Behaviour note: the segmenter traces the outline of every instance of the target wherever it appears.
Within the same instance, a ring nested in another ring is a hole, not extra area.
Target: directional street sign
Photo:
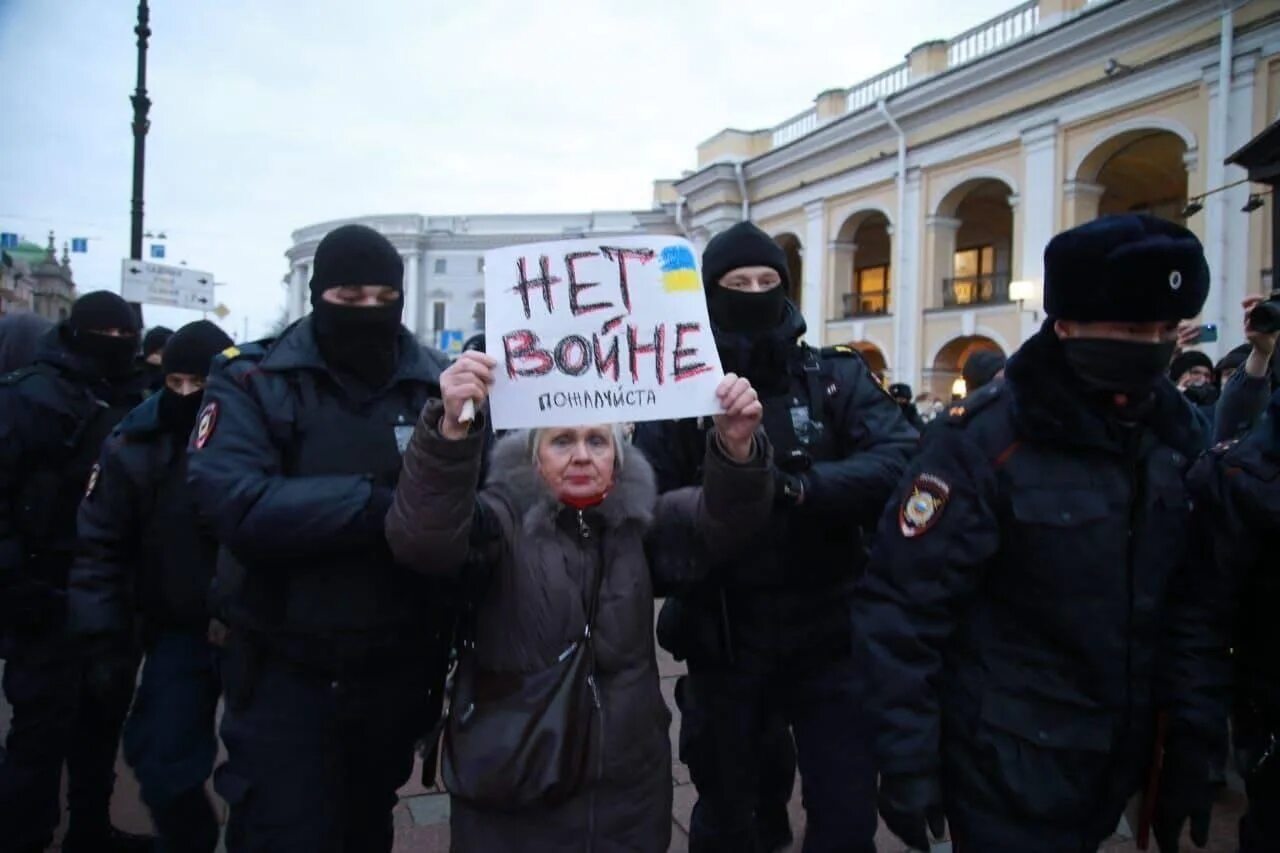
[[[214,292],[215,283],[213,274],[184,267],[161,264],[149,261],[138,261],[127,259],[122,261],[122,279],[121,294],[125,300],[153,305],[183,308],[205,311],[212,311],[215,305]]]
[[[223,303],[219,303],[212,311],[219,320],[223,320],[231,313],[229,308]]]

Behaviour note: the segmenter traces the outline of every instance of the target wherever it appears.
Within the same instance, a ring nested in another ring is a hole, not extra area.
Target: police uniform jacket
[[[1155,711],[1168,711],[1171,727],[1211,742],[1225,730],[1226,640],[1220,589],[1206,563],[1191,558],[1190,513],[1184,473],[1206,444],[1205,426],[1173,385],[1162,379],[1150,410],[1137,427],[1111,423],[1092,412],[1075,384],[1053,331],[1048,325],[1010,360],[1006,382],[989,386],[960,406],[929,437],[885,513],[865,579],[855,594],[853,622],[858,649],[871,659],[869,704],[879,723],[877,756],[885,773],[941,773],[950,811],[967,808],[1060,829],[1073,837],[1105,837],[1113,830],[1124,802],[1139,784],[1150,755]]]
[[[186,434],[180,435],[162,425],[159,410],[160,395],[152,395],[119,424],[104,444],[78,514],[79,554],[71,570],[68,598],[70,628],[78,635],[111,635],[124,638],[164,631],[206,632],[209,618],[207,599],[216,556],[216,544],[198,522],[187,478]]]
[[[706,581],[685,586],[674,606],[710,611],[712,622],[720,621],[720,593],[724,594],[729,625],[718,642],[742,656],[757,652],[769,659],[784,659],[795,652],[846,653],[849,646],[847,591],[865,563],[867,539],[915,448],[917,433],[908,425],[897,403],[887,394],[855,351],[843,348],[818,350],[796,343],[788,355],[786,391],[763,397],[763,426],[774,449],[775,464],[792,473],[803,485],[803,504],[791,507],[781,500],[762,529],[743,530],[755,543],[749,555],[731,561],[719,560],[715,554],[698,553],[693,537],[670,536],[658,553],[655,573],[663,584],[710,575]],[[634,441],[650,459],[662,492],[701,483],[701,463],[705,446],[705,419],[638,424]],[[781,334],[794,341],[806,332],[804,320],[790,305]]]
[[[128,383],[109,383],[100,378],[90,363],[64,345],[59,328],[52,329],[42,339],[34,365],[0,377],[0,603],[0,631],[18,622],[42,621],[47,615],[61,620],[61,596],[51,594],[65,589],[76,546],[76,512],[103,440],[141,397]]]
[[[1268,415],[1243,439],[1221,443],[1197,463],[1189,480],[1199,506],[1206,511],[1205,529],[1213,535],[1213,560],[1233,589],[1233,639],[1235,683],[1234,711],[1237,743],[1247,736],[1268,740],[1271,735],[1280,737],[1280,622],[1275,616],[1280,597],[1280,568],[1276,563],[1275,548],[1280,539],[1280,394],[1271,398]]]
[[[420,346],[407,330],[400,330],[398,366],[384,388],[368,390],[333,372],[320,353],[309,317],[287,328],[277,340],[232,349],[215,360],[205,392],[205,402],[192,436],[188,473],[199,510],[221,545],[213,595],[216,608],[242,636],[304,667],[325,669],[420,655],[442,628],[432,613],[439,600],[428,580],[395,562],[385,541],[383,522],[400,470],[400,455],[427,400],[439,395],[438,379],[446,357]]]

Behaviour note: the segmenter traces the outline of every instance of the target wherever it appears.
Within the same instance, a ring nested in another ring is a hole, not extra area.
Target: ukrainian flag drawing
[[[701,290],[701,283],[693,254],[688,247],[679,245],[665,247],[661,253],[661,270],[664,289],[668,292],[697,291]]]

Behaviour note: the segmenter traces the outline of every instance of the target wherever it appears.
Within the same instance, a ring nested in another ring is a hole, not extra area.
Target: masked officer
[[[224,683],[228,701],[220,731],[230,758],[215,774],[216,789],[231,805],[227,850],[313,853],[338,850],[390,851],[396,790],[411,773],[415,740],[433,726],[448,652],[439,595],[421,575],[394,562],[382,531],[406,444],[425,401],[439,395],[438,378],[446,356],[424,349],[401,324],[403,261],[386,237],[365,226],[347,225],[326,234],[316,250],[311,288],[313,313],[287,328],[275,342],[244,346],[216,360],[192,439],[188,470],[198,504],[220,543],[216,598],[230,625]]]
[[[174,332],[165,326],[157,326],[148,330],[142,338],[142,352],[140,356],[140,367],[145,375],[149,393],[158,393],[165,385],[165,374],[162,363],[163,349]]]
[[[44,335],[34,364],[0,378],[0,628],[3,632],[4,692],[14,710],[4,760],[0,765],[0,838],[6,851],[43,851],[60,821],[59,796],[64,760],[69,770],[68,800],[70,826],[61,848],[68,853],[150,849],[150,840],[126,836],[110,827],[109,808],[120,731],[132,691],[132,683],[106,700],[99,692],[87,689],[87,671],[66,630],[66,579],[77,547],[76,511],[103,441],[120,419],[141,400],[135,362],[139,321],[133,309],[116,294],[98,290],[78,298],[67,318]]]
[[[90,683],[132,691],[138,642],[146,655],[140,686],[124,730],[124,755],[135,773],[166,853],[212,853],[218,841],[218,821],[204,789],[216,756],[215,712],[220,690],[207,603],[217,546],[197,525],[194,500],[186,481],[188,437],[194,428],[211,360],[233,342],[213,323],[200,320],[183,327],[166,342],[162,356],[165,386],[128,415],[107,440],[79,511],[78,528],[82,550],[71,570],[68,600],[71,630],[89,650]]]
[[[1221,443],[1199,461],[1188,479],[1213,535],[1214,563],[1232,583],[1234,612],[1233,633],[1235,687],[1233,713],[1233,737],[1237,753],[1237,766],[1244,778],[1249,802],[1248,813],[1241,819],[1239,839],[1241,853],[1258,853],[1273,850],[1280,835],[1280,656],[1280,626],[1275,617],[1275,602],[1280,599],[1280,574],[1275,567],[1274,548],[1280,528],[1280,393],[1271,398],[1268,415],[1245,438]]]
[[[871,705],[879,721],[880,811],[889,827],[910,846],[927,849],[926,825],[940,832],[944,808],[958,851],[1094,851],[1114,830],[1127,799],[1140,787],[1150,761],[1157,711],[1168,719],[1157,836],[1164,851],[1191,815],[1193,838],[1203,845],[1211,800],[1210,765],[1225,727],[1226,648],[1221,588],[1208,564],[1191,559],[1185,470],[1206,445],[1207,426],[1166,376],[1179,320],[1197,315],[1207,295],[1209,278],[1201,244],[1187,229],[1151,216],[1125,215],[1102,218],[1054,237],[1045,251],[1045,325],[1009,361],[1005,378],[965,401],[934,431],[883,517],[868,572],[855,597],[854,624],[860,650],[871,657]]]
[[[711,579],[669,600],[663,619],[688,659],[689,673],[683,686],[682,755],[700,795],[691,820],[691,851],[748,851],[759,849],[754,825],[758,816],[762,744],[777,743],[778,718],[792,727],[807,814],[806,850],[873,851],[876,823],[869,733],[862,723],[863,687],[850,652],[848,595],[863,562],[863,528],[872,528],[910,456],[917,436],[856,352],[840,348],[819,351],[798,342],[806,327],[797,309],[787,300],[788,272],[784,252],[752,223],[740,223],[713,238],[704,251],[702,273],[713,331],[725,370],[748,377],[764,403],[763,425],[775,449],[777,506],[753,560],[719,566],[709,554]],[[698,420],[638,425],[635,442],[652,461],[662,491],[699,482],[697,462],[706,443]]]

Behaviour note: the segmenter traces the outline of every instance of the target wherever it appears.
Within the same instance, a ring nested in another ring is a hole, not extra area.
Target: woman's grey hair
[[[615,471],[622,471],[628,441],[625,429],[625,424],[619,423],[607,424],[613,440],[615,452]],[[550,428],[535,428],[527,431],[527,444],[530,458],[536,468],[540,436]]]

